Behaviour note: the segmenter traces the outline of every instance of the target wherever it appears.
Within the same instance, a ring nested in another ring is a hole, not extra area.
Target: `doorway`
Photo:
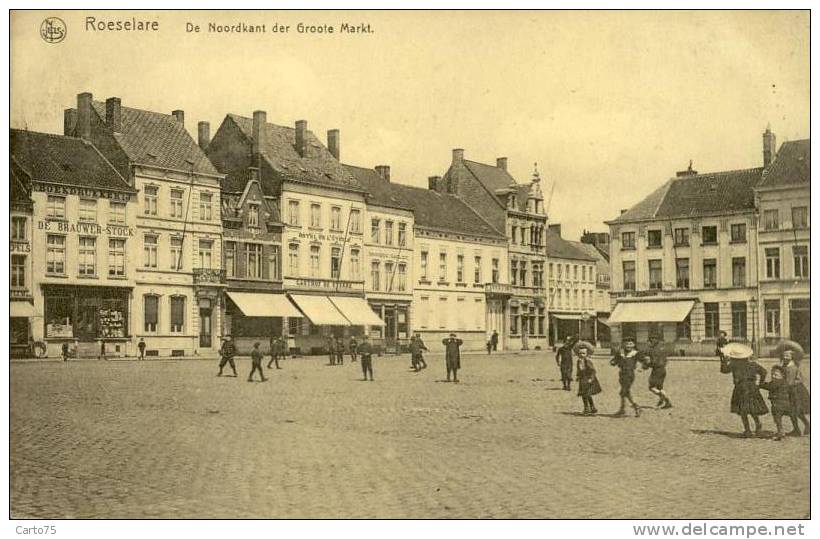
[[[210,299],[200,299],[199,302],[200,331],[199,338],[199,347],[204,348],[210,348],[212,345],[212,308]]]
[[[806,352],[810,351],[810,299],[794,299],[789,301],[789,317],[790,339],[797,342],[803,347]]]

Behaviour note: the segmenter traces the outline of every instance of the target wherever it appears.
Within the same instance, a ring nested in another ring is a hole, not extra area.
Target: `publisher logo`
[[[65,39],[67,31],[65,23],[63,20],[57,17],[48,17],[41,22],[40,30],[40,34],[43,40],[49,43],[59,43]]]

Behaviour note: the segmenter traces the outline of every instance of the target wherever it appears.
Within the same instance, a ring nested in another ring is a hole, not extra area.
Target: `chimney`
[[[386,165],[381,165],[374,167],[377,173],[385,182],[390,182],[390,166]]]
[[[64,136],[74,136],[76,126],[77,122],[77,109],[64,109]]]
[[[329,152],[338,160],[340,159],[339,129],[332,129],[327,131],[327,144]]]
[[[429,177],[428,178],[428,189],[431,190],[438,192],[440,188],[440,184],[441,178],[440,176],[431,176]]]
[[[261,110],[253,111],[252,143],[252,154],[255,156],[259,156],[262,152],[265,146],[265,142],[264,138],[266,133],[266,112]]]
[[[767,125],[766,131],[763,134],[763,157],[764,167],[769,166],[775,157],[776,151],[776,139],[775,134],[771,132],[770,126]]]
[[[498,168],[502,170],[507,171],[507,157],[500,157],[498,158],[497,159],[497,168]]]
[[[681,178],[679,177],[683,177],[694,176],[698,174],[698,172],[697,171],[693,169],[693,164],[691,159],[689,163],[688,169],[683,171],[679,171],[676,173],[676,177]]]
[[[184,126],[184,111],[182,110],[173,110],[172,114],[176,120],[178,122]]]
[[[464,155],[464,150],[462,149],[453,149],[452,152],[452,163],[455,164],[460,163],[463,161]]]
[[[88,140],[90,140],[91,134],[91,125],[92,103],[93,96],[88,91],[77,95],[77,128],[75,136]]]
[[[625,214],[628,210],[629,209],[621,209],[620,211],[620,215],[621,215]]]
[[[553,232],[559,237],[561,237],[561,224],[551,224],[549,225],[548,226],[549,230]]]
[[[295,122],[295,135],[296,149],[300,156],[301,157],[306,157],[307,153],[306,139],[307,123],[305,120],[299,120]]]
[[[209,122],[205,121],[199,121],[198,124],[198,143],[201,149],[201,150],[205,151],[210,143],[210,127]]]
[[[120,98],[115,97],[111,97],[106,100],[106,125],[114,132],[122,132],[122,127],[121,102]]]

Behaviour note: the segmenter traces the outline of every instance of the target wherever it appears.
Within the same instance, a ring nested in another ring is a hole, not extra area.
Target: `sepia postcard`
[[[538,519],[614,536],[805,535],[810,517],[810,283],[810,10],[573,11],[493,10],[398,11],[10,10],[9,231],[9,518],[17,535],[63,535],[72,520],[266,519]]]

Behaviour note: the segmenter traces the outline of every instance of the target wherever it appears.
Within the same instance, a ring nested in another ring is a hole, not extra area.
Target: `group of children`
[[[781,359],[780,364],[773,366],[770,372],[770,381],[766,381],[767,371],[753,359],[753,350],[747,346],[739,343],[729,343],[720,349],[720,372],[733,375],[734,388],[731,399],[731,412],[740,416],[744,429],[742,435],[746,437],[759,436],[763,430],[760,416],[766,415],[769,411],[759,389],[767,389],[772,413],[776,428],[774,440],[781,440],[786,436],[798,436],[810,434],[810,423],[805,414],[810,414],[810,396],[804,383],[800,365],[803,353],[799,346],[787,342],[777,348]],[[784,435],[783,416],[788,416],[792,424],[792,430]],[[753,420],[755,427],[754,433],[750,428],[749,417]],[[802,433],[798,421],[803,423]]]
[[[624,416],[627,401],[632,408],[636,417],[641,415],[641,409],[632,398],[631,389],[635,379],[636,368],[640,365],[644,370],[651,369],[649,380],[649,390],[659,397],[657,408],[667,409],[672,407],[672,403],[664,389],[666,374],[667,355],[659,345],[657,339],[651,337],[649,349],[644,353],[637,351],[635,339],[626,336],[622,344],[623,348],[615,354],[609,364],[618,368],[620,391],[620,407],[615,416]],[[594,350],[591,344],[568,336],[564,345],[557,351],[556,358],[561,374],[563,390],[571,391],[572,373],[572,357],[577,355],[576,376],[578,383],[578,395],[582,400],[584,408],[583,415],[595,415],[598,411],[592,398],[602,391],[591,356]]]

